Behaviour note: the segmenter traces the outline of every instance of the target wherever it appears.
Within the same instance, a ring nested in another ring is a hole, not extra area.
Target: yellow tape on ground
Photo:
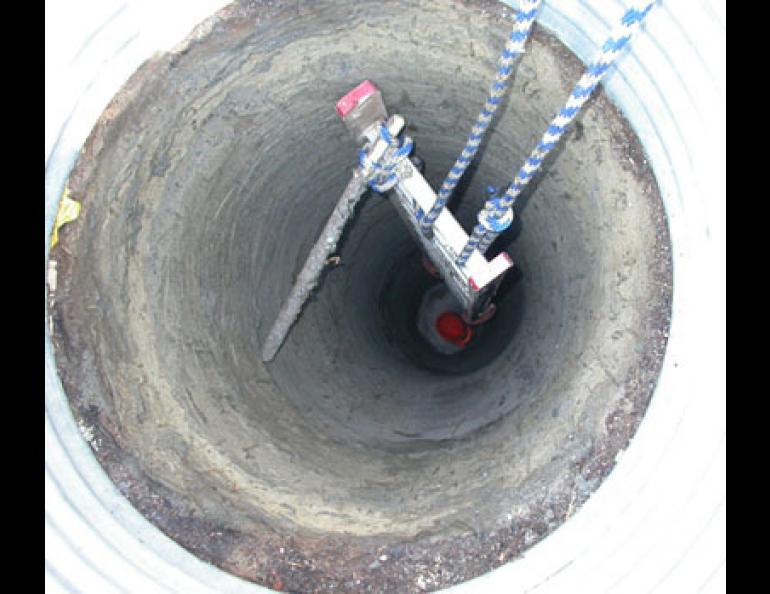
[[[69,189],[66,185],[60,201],[52,235],[51,247],[54,247],[58,241],[58,231],[61,226],[76,219],[79,215],[81,207],[81,203],[69,198]]]

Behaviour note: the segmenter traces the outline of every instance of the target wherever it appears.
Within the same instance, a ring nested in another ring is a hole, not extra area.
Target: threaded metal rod
[[[335,249],[347,222],[353,215],[356,207],[366,189],[364,177],[358,168],[354,173],[328,220],[321,235],[312,248],[304,264],[265,341],[262,352],[262,360],[267,362],[272,360],[283,343],[289,331],[299,315],[310,294],[317,284],[328,258]]]

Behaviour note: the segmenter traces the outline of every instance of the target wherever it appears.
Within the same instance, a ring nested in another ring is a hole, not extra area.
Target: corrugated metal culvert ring
[[[700,103],[684,113],[676,101],[691,101],[686,89],[709,81],[709,71],[678,73],[691,78],[688,86],[669,79],[665,68],[656,68],[656,79],[651,80],[634,55],[621,65],[621,74],[608,81],[609,88],[643,141],[667,207],[674,246],[674,263],[677,271],[671,345],[658,390],[649,413],[629,451],[603,487],[573,519],[521,559],[465,586],[478,587],[485,583],[510,592],[512,583],[530,589],[540,583],[559,591],[560,584],[579,584],[589,590],[643,591],[657,587],[663,591],[678,578],[693,591],[719,571],[720,553],[698,534],[718,534],[723,489],[720,485],[721,420],[719,382],[703,382],[702,369],[720,370],[719,352],[694,349],[700,326],[693,298],[708,280],[713,291],[713,277],[699,276],[702,262],[719,250],[719,221],[702,217],[704,201],[713,214],[720,186],[698,187],[711,157],[697,151],[699,135],[709,130],[692,124],[709,104],[698,93]],[[74,424],[59,384],[47,338],[47,575],[50,582],[66,589],[88,591],[237,591],[254,587],[201,562],[171,542],[135,512],[101,470],[80,434],[85,433],[96,450],[91,424]],[[100,90],[97,84],[86,93],[49,156],[46,174],[48,232],[63,185],[87,132],[102,109],[97,100],[91,106],[87,98]],[[584,58],[590,57],[590,42],[604,38],[597,16],[620,14],[619,7],[609,4],[592,10],[571,6],[558,13],[553,7],[543,13],[542,24],[551,27]],[[677,35],[651,16],[648,31],[655,40],[656,27],[663,27],[669,52],[675,51]],[[613,563],[587,573],[603,546],[605,553],[614,552]],[[712,559],[708,565],[688,568],[687,549]],[[638,490],[656,493],[655,484],[668,488],[665,504],[654,496],[637,498]],[[670,518],[676,516],[686,529],[673,536],[665,532]],[[660,551],[659,534],[666,534],[668,553],[661,558],[649,553]],[[652,45],[643,56],[655,61],[661,49]],[[693,415],[690,396],[698,387],[699,407]],[[698,463],[693,463],[692,444],[701,444]],[[656,95],[661,79],[668,82],[665,95]],[[692,31],[679,39],[682,44],[699,35]],[[414,585],[431,587],[429,574]],[[708,15],[701,14],[703,30],[708,31]],[[635,564],[648,568],[645,573],[634,572]],[[123,10],[112,20],[113,25],[127,14]],[[659,539],[649,529],[649,524],[657,526]],[[125,66],[122,77],[126,78],[133,68]],[[677,133],[688,142],[675,142]],[[644,517],[653,509],[659,510],[649,518]],[[671,488],[676,485],[690,485],[685,489]],[[668,446],[666,459],[659,454]],[[589,33],[581,41],[580,31]]]

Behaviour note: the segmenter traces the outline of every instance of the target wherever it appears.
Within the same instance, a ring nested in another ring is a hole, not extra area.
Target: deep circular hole
[[[565,143],[519,203],[515,226],[493,248],[508,250],[516,265],[499,294],[497,313],[461,354],[443,355],[422,342],[413,322],[423,296],[436,282],[423,270],[418,251],[386,198],[367,197],[340,245],[340,265],[330,268],[273,364],[260,361],[261,342],[355,164],[355,146],[333,111],[336,99],[366,77],[381,87],[391,111],[403,114],[435,188],[457,154],[483,99],[510,25],[510,10],[487,2],[350,2],[239,4],[223,11],[212,27],[181,50],[150,61],[130,80],[96,126],[69,181],[70,194],[84,205],[80,219],[61,230],[61,243],[52,251],[60,276],[54,312],[57,365],[76,415],[91,431],[96,456],[127,497],[162,530],[201,557],[248,579],[301,591],[359,591],[368,584],[385,591],[402,591],[429,574],[431,588],[463,581],[511,559],[558,526],[596,489],[639,424],[661,365],[670,308],[669,241],[657,187],[638,141],[621,115],[601,91],[594,97]],[[505,105],[480,159],[451,208],[468,229],[489,185],[506,184],[578,79],[583,66],[556,39],[537,27]]]

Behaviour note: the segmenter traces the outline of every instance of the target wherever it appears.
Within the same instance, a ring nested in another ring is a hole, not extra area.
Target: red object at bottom
[[[460,315],[454,312],[448,311],[439,315],[436,321],[436,328],[440,336],[445,340],[463,348],[470,340],[472,336],[472,330],[465,322]]]

